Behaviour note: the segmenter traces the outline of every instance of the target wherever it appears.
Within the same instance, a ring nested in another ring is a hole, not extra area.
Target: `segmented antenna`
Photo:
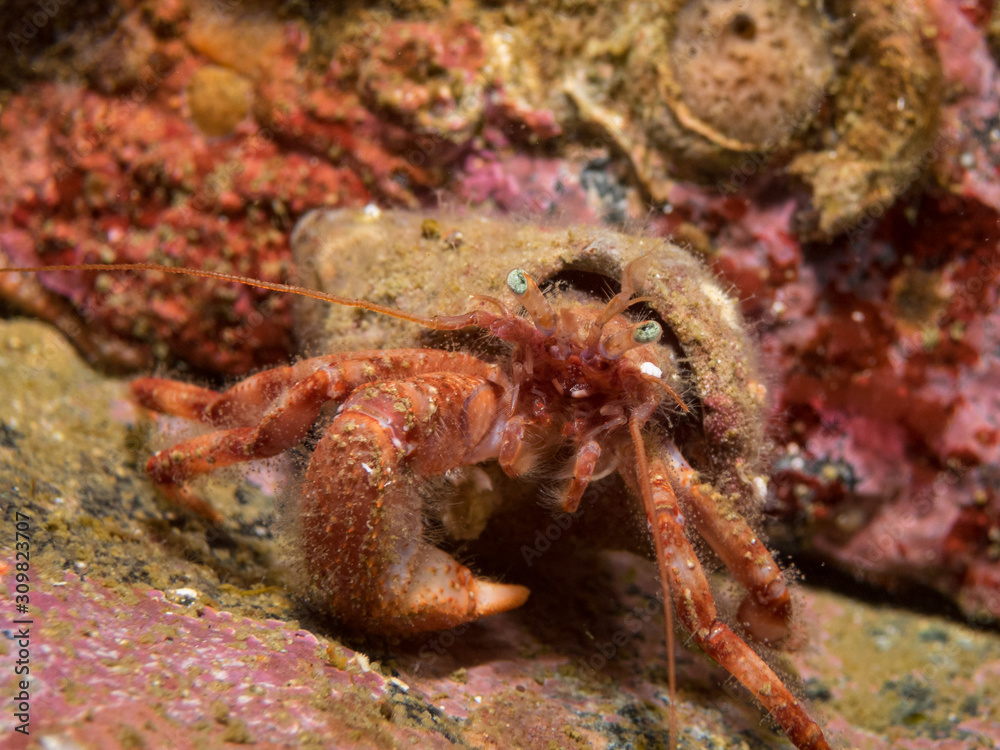
[[[236,283],[267,290],[288,293],[341,305],[362,309],[419,324],[437,330],[455,330],[476,324],[473,319],[473,314],[425,317],[361,299],[349,298],[292,285],[264,281],[221,272],[143,263],[122,264],[78,264],[29,267],[0,267],[0,273],[35,273],[53,271],[96,271],[100,272],[135,271],[152,271],[207,278]]]

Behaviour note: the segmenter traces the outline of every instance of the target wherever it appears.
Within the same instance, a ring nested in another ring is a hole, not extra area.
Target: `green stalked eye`
[[[523,269],[513,269],[508,275],[506,282],[508,287],[513,294],[519,297],[526,293],[528,289],[527,277]]]
[[[646,344],[654,342],[661,336],[662,330],[660,325],[654,321],[649,321],[636,327],[633,332],[633,340],[638,344]]]

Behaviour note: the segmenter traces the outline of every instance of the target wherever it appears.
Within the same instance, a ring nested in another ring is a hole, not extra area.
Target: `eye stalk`
[[[615,317],[631,306],[643,302],[648,302],[652,298],[644,297],[633,298],[634,294],[641,290],[653,261],[653,255],[647,255],[636,259],[628,264],[623,272],[622,283],[622,290],[609,301],[595,322],[591,330],[586,347],[586,356],[591,357],[600,349],[603,356],[603,344],[599,345],[604,326]]]
[[[506,283],[508,288],[518,299],[529,315],[538,331],[547,336],[552,335],[556,330],[556,315],[545,297],[531,278],[523,269],[515,268],[507,276]]]
[[[637,347],[654,343],[659,340],[662,334],[662,327],[655,321],[644,321],[636,324],[624,330],[615,333],[608,336],[599,343],[600,355],[609,360],[617,360],[628,351]]]

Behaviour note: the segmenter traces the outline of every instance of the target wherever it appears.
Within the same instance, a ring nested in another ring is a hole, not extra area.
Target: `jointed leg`
[[[583,495],[589,485],[601,454],[600,444],[595,439],[590,439],[579,447],[574,460],[573,471],[573,476],[566,486],[561,502],[561,508],[564,512],[571,513],[575,512],[578,508]]]
[[[778,722],[792,742],[801,750],[830,750],[821,730],[785,686],[782,681],[745,642],[718,619],[712,594],[701,566],[684,532],[684,518],[672,488],[668,472],[661,460],[657,459],[650,463],[653,509],[653,532],[657,537],[657,551],[661,572],[668,580],[678,618],[700,647],[747,688]]]
[[[305,435],[326,403],[339,400],[359,385],[379,379],[443,370],[476,375],[488,381],[507,385],[496,367],[464,354],[433,350],[395,350],[338,354],[304,360],[291,366],[271,369],[245,379],[222,393],[176,381],[144,377],[131,383],[132,393],[139,403],[153,410],[230,429],[188,440],[154,455],[147,464],[147,472],[162,492],[174,502],[213,520],[219,520],[217,512],[182,484],[190,478],[234,463],[272,456],[297,444]]]
[[[436,371],[478,375],[491,380],[502,381],[503,377],[495,367],[469,355],[435,350],[393,350],[389,351],[355,352],[305,359],[294,365],[270,369],[244,379],[222,393],[172,380],[142,377],[131,384],[132,393],[140,404],[158,412],[200,421],[220,427],[248,427],[257,423],[281,395],[318,370],[324,369],[329,373],[331,386],[330,399],[341,398],[363,383],[418,375]]]
[[[498,458],[498,462],[501,468],[508,476],[515,477],[522,476],[532,468],[536,460],[535,452],[529,449],[525,441],[526,429],[526,419],[520,415],[515,415],[508,420],[504,428],[501,438]]]
[[[738,609],[738,620],[758,642],[779,643],[789,635],[792,610],[790,597],[784,576],[765,545],[760,541],[739,512],[721,498],[713,498],[697,482],[695,472],[672,445],[664,453],[669,476],[673,478],[672,485],[684,491],[678,492],[688,518],[748,593]]]
[[[620,406],[608,405],[601,409],[601,414],[606,420],[597,428],[579,438],[576,444],[571,480],[564,486],[561,501],[561,507],[564,512],[571,513],[576,511],[586,490],[593,479],[602,455],[601,442],[597,439],[603,434],[611,432],[626,424],[626,419]],[[602,475],[618,462],[615,458],[609,466],[607,461],[602,470]]]
[[[154,454],[147,463],[147,474],[162,492],[173,501],[215,521],[220,519],[218,513],[203,500],[195,495],[184,483],[191,478],[228,465],[273,456],[295,445],[303,439],[328,399],[329,375],[325,370],[318,370],[286,391],[282,398],[274,403],[255,427],[242,427],[225,430],[194,438]]]
[[[219,392],[174,380],[147,377],[132,382],[130,388],[133,396],[140,405],[155,411],[194,420],[201,420],[205,410],[222,396]]]

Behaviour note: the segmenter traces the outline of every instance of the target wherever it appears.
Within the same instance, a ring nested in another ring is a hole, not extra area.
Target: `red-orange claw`
[[[352,627],[403,634],[452,628],[486,615],[518,607],[529,594],[523,587],[497,584],[475,578],[471,571],[422,537],[421,496],[413,490],[412,481],[441,474],[474,461],[482,451],[476,444],[486,437],[490,423],[470,424],[466,417],[474,413],[493,414],[504,389],[481,376],[433,373],[400,380],[375,383],[350,395],[315,448],[304,480],[302,533],[309,553],[307,561],[316,591],[330,609]]]

